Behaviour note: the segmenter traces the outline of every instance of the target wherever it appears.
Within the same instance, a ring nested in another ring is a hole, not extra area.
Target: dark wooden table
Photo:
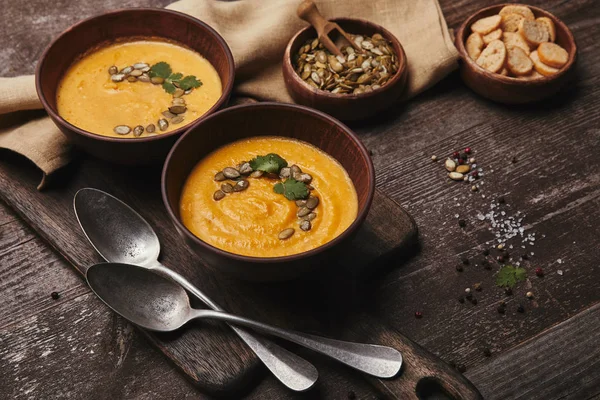
[[[379,188],[406,207],[415,218],[420,230],[420,253],[408,260],[393,260],[378,284],[381,289],[373,297],[374,311],[393,326],[445,360],[462,368],[487,399],[600,399],[600,65],[600,8],[594,0],[531,1],[558,16],[571,27],[580,48],[576,80],[557,97],[538,105],[509,107],[487,102],[465,88],[456,73],[374,124],[354,127],[373,153]],[[190,384],[130,326],[101,305],[75,270],[5,204],[0,205],[0,398],[207,398]],[[32,0],[28,2],[5,2],[0,17],[0,77],[34,72],[33,64],[51,38],[78,20],[113,8],[142,5],[165,6],[169,0],[54,1]],[[480,267],[485,242],[494,239],[487,222],[477,219],[478,212],[486,213],[501,195],[507,203],[501,207],[510,215],[523,212],[525,232],[537,234],[535,243],[522,250],[518,238],[510,251],[515,261],[526,251],[530,259],[523,261],[529,277],[508,296],[494,285],[493,272]],[[440,157],[470,145],[485,173],[481,192],[471,193],[466,185],[448,182],[441,164],[429,160],[433,153]],[[321,373],[322,397],[348,399],[350,389],[359,398],[376,398],[370,387],[348,371],[324,360],[317,360]],[[490,2],[480,0],[440,1],[449,26],[457,27],[468,14]],[[249,393],[248,398],[296,398],[268,375]],[[475,293],[478,304],[458,302],[465,289],[480,281],[484,290]],[[1,152],[1,159],[33,169],[30,164]],[[455,268],[464,257],[471,261],[460,273]],[[506,314],[496,312],[501,301],[507,302]],[[537,267],[544,268],[543,279],[533,273]],[[50,292],[61,292],[60,300],[52,300]],[[463,229],[457,222],[460,217],[468,223]],[[534,300],[525,298],[526,291],[534,292]],[[415,319],[414,311],[422,311],[423,318]],[[526,312],[516,312],[520,303]]]

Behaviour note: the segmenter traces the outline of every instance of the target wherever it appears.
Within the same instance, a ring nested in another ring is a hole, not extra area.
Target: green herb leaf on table
[[[500,287],[513,288],[517,283],[526,279],[526,270],[523,268],[508,265],[501,268],[496,277],[496,285]]]
[[[306,199],[309,195],[309,191],[307,185],[303,182],[298,181],[293,178],[289,178],[284,182],[275,184],[273,189],[275,193],[282,194],[289,200],[293,201],[298,200]]]
[[[171,74],[172,72],[171,68],[169,64],[165,62],[159,62],[150,67],[149,75],[152,79],[152,77],[160,77],[166,80]]]
[[[278,173],[282,168],[287,167],[288,164],[286,160],[274,153],[270,153],[264,156],[258,156],[253,159],[249,162],[253,170],[257,170],[269,173]]]
[[[193,88],[197,88],[201,86],[202,82],[199,80],[193,75],[188,75],[178,81],[179,87],[184,90],[188,90]]]

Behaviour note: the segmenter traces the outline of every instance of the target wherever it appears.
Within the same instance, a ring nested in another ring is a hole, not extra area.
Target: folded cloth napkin
[[[285,88],[281,68],[281,62],[285,48],[290,38],[307,24],[296,16],[296,10],[301,0],[243,0],[228,2],[213,0],[181,0],[170,5],[166,8],[187,13],[209,24],[222,35],[232,50],[236,66],[236,84],[233,95],[273,101],[292,102]],[[457,67],[458,55],[437,0],[316,0],[318,7],[325,18],[344,17],[356,17],[366,19],[381,25],[391,31],[403,45],[408,60],[408,85],[406,97],[411,97],[432,86]],[[6,148],[26,156],[41,169],[45,177],[70,162],[70,145],[60,132],[46,116],[23,124],[3,126],[2,120],[7,116],[0,116],[0,148]],[[23,76],[14,78],[0,78],[0,114],[41,108],[41,104],[37,98],[33,76]]]

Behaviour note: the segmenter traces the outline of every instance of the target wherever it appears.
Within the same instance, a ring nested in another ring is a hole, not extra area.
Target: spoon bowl
[[[138,326],[154,331],[165,332],[173,331],[181,327],[189,320],[191,307],[188,296],[182,287],[163,277],[146,269],[125,264],[113,263],[92,265],[86,272],[86,278],[90,287],[98,297],[117,313]]]

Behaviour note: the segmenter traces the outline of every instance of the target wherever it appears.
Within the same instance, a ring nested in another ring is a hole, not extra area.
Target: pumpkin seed
[[[168,111],[164,111],[161,113],[165,118],[170,119],[174,118],[177,115],[175,114],[174,114]]]
[[[214,179],[216,181],[225,181],[223,180],[227,179],[222,171],[220,171],[215,174]]]
[[[319,198],[314,196],[311,196],[307,199],[306,203],[306,207],[310,209],[311,210],[315,209],[318,206],[319,202]]]
[[[239,170],[240,174],[245,175],[251,174],[253,170],[252,168],[248,162],[244,162],[239,168]]]
[[[175,98],[178,98],[184,95],[184,90],[180,88],[176,88],[173,94],[174,99]]]
[[[218,201],[224,198],[226,195],[223,191],[219,190],[217,190],[213,195],[213,199],[216,201]]]
[[[295,232],[294,228],[288,228],[283,230],[279,233],[278,238],[281,240],[286,240],[290,238]]]
[[[290,167],[291,175],[293,176],[302,173],[300,167],[294,164]]]
[[[133,67],[129,66],[128,66],[124,68],[119,72],[122,74],[126,74],[126,75],[131,73],[133,71]]]
[[[297,212],[297,216],[299,217],[303,217],[307,215],[311,212],[311,211],[312,210],[305,206],[306,207],[301,207]]]
[[[125,74],[115,74],[111,76],[111,80],[114,82],[120,82],[124,80],[125,76]]]
[[[312,180],[313,179],[311,175],[306,173],[302,173],[294,176],[295,179],[299,181],[304,183],[309,184]]]
[[[186,104],[184,99],[182,98],[175,98],[172,100],[172,104],[175,105],[184,105]]]
[[[456,172],[460,173],[465,174],[469,172],[471,167],[469,165],[463,164],[465,165],[460,165],[457,167],[456,168]]]
[[[464,176],[462,173],[456,172],[450,172],[448,176],[452,179],[458,181],[463,180]]]
[[[108,72],[110,75],[114,75],[118,73],[118,68],[115,66],[111,66],[110,68],[109,66]]]
[[[168,129],[169,124],[167,120],[165,119],[159,119],[158,122],[159,129],[162,131],[164,131],[167,129]]]
[[[165,80],[161,77],[155,76],[150,79],[153,84],[162,84],[164,81]]]
[[[127,79],[129,82],[135,82],[137,81],[137,77],[133,76],[128,76]]]
[[[304,207],[306,205],[307,201],[308,200],[296,200],[295,203],[298,207]]]
[[[240,175],[239,171],[234,168],[230,167],[227,167],[223,169],[223,173],[226,178],[230,179],[234,179],[240,177]]]
[[[300,229],[304,231],[310,231],[312,227],[312,225],[310,221],[305,219],[300,222]]]
[[[190,94],[193,90],[193,88],[191,88],[189,89],[184,91],[184,95],[186,95]]]
[[[131,128],[129,126],[123,125],[119,125],[114,128],[114,132],[120,135],[126,135],[130,133],[131,132]]]
[[[181,105],[175,105],[170,107],[169,106],[169,111],[174,114],[180,114],[185,113],[187,109],[185,106]]]
[[[142,75],[144,73],[140,70],[134,69],[136,70],[130,71],[132,72],[128,75],[135,77],[138,77]]]
[[[249,187],[249,181],[245,179],[244,179],[237,181],[234,187],[234,191],[237,192],[239,192],[245,190]]]
[[[171,124],[178,124],[184,121],[184,116],[183,115],[179,115],[171,119]]]
[[[138,81],[146,83],[150,82],[150,77],[148,75],[144,74],[143,74],[138,77]]]
[[[136,137],[138,137],[142,135],[144,131],[144,127],[140,125],[137,125],[133,130],[133,135]]]
[[[223,191],[225,193],[232,193],[234,190],[234,186],[229,183],[225,183],[221,185],[221,191]]]
[[[315,219],[317,216],[317,214],[313,212],[312,212],[301,218],[304,220],[311,221]]]
[[[279,177],[283,179],[289,178],[291,175],[291,168],[287,167],[285,167],[280,170]]]
[[[135,63],[133,66],[134,69],[137,70],[141,70],[147,68],[149,68],[149,65],[146,63]]]
[[[262,176],[263,175],[263,171],[256,170],[258,171],[253,171],[249,176],[253,178],[258,178]]]
[[[153,124],[149,124],[146,128],[146,132],[151,133],[153,133],[155,130],[155,125]]]
[[[454,161],[454,160],[448,158],[445,162],[445,168],[450,172],[452,172],[456,170],[456,164]]]

